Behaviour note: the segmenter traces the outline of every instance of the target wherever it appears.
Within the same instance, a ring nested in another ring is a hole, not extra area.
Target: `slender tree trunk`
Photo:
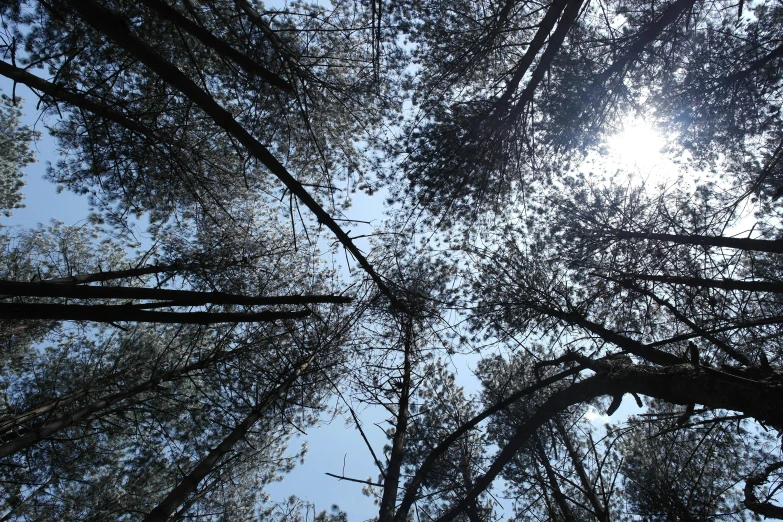
[[[147,275],[191,271],[208,268],[201,263],[195,262],[190,263],[182,262],[176,262],[176,263],[160,265],[150,265],[122,270],[109,271],[56,278],[47,279],[39,282],[46,283],[58,283],[85,284],[95,282],[102,282],[119,279],[136,277],[137,278]]]
[[[404,356],[403,371],[399,401],[391,454],[385,476],[383,492],[379,513],[379,522],[391,522],[394,517],[402,465],[404,454],[408,423],[411,381],[413,340],[413,329],[412,318],[407,315],[403,317],[404,325]]]
[[[118,124],[131,131],[139,133],[153,142],[159,141],[164,138],[156,131],[117,112],[91,100],[82,94],[70,90],[65,87],[48,82],[20,68],[15,67],[0,60],[0,74],[16,82],[21,83],[52,97],[88,111],[100,117]],[[78,280],[79,276],[73,276],[77,281],[61,281],[64,282],[88,282]],[[58,278],[64,280],[73,278]],[[135,271],[144,269],[131,269]],[[93,279],[98,281],[103,279]]]
[[[547,47],[542,55],[540,60],[533,72],[529,81],[512,111],[512,117],[515,118],[519,116],[528,104],[532,101],[536,90],[545,76],[561,47],[568,33],[574,25],[581,10],[584,0],[569,0],[567,5],[554,32],[549,40]]]
[[[471,491],[474,488],[472,474],[470,467],[469,457],[470,453],[466,445],[462,446],[463,457],[459,464],[459,469],[462,477],[463,485],[466,492]],[[467,506],[467,512],[470,522],[484,522],[482,518],[477,498]]]
[[[514,74],[508,83],[504,92],[498,100],[497,105],[501,107],[508,103],[533,62],[546,42],[547,38],[556,24],[567,4],[569,0],[554,0],[548,8],[533,38],[520,61],[516,66]],[[510,7],[511,2],[507,2],[507,7]]]
[[[222,442],[205,456],[187,476],[182,479],[178,486],[173,489],[161,503],[157,506],[145,517],[144,522],[165,522],[189,496],[196,491],[200,482],[215,468],[224,455],[231,451],[235,444],[245,437],[248,432],[270,407],[296,380],[306,369],[318,353],[316,351],[297,365],[283,383],[272,390],[250,413]]]
[[[740,363],[747,366],[752,366],[751,362],[746,356],[732,348],[709,332],[700,327],[683,314],[673,305],[653,292],[645,289],[626,280],[621,282],[621,285],[649,297],[662,306],[668,309],[678,320],[686,325],[700,336],[709,341],[735,360]]]
[[[541,489],[541,493],[546,507],[546,513],[548,516],[550,521],[557,521],[557,512],[551,498],[547,484],[542,475],[540,467],[537,460],[534,463],[535,474],[534,475],[537,482]]]
[[[724,83],[728,84],[744,80],[771,62],[777,59],[783,58],[783,44],[781,44],[768,54],[756,60],[744,69],[725,78]]]
[[[405,522],[418,494],[419,488],[428,474],[432,466],[448,449],[453,444],[463,435],[489,417],[521,399],[535,392],[580,372],[580,368],[574,368],[560,373],[556,375],[542,380],[535,384],[517,392],[505,399],[488,408],[459,427],[442,441],[427,456],[407,486],[403,499],[395,515],[394,522]]]
[[[359,264],[369,275],[377,287],[390,301],[393,307],[398,310],[406,310],[404,306],[348,235],[329,214],[290,173],[264,145],[257,139],[209,94],[201,88],[173,64],[162,57],[133,32],[122,16],[94,0],[64,0],[84,21],[139,61],[173,88],[181,92],[214,121],[216,125],[224,130],[246,149],[251,156],[257,159],[264,165],[314,214],[318,221],[328,228],[342,245],[352,254]]]
[[[645,359],[653,363],[665,366],[680,364],[685,361],[677,356],[653,347],[612,331],[599,324],[589,320],[579,313],[569,313],[545,306],[532,305],[533,308],[542,313],[581,327],[590,332],[632,354]]]
[[[573,513],[568,505],[566,497],[561,490],[557,476],[545,452],[542,444],[538,435],[533,435],[532,439],[532,443],[540,461],[542,464],[546,473],[548,482],[554,498],[559,510],[563,516],[566,522],[576,522]]]
[[[592,507],[597,520],[601,522],[610,522],[608,510],[604,507],[595,491],[595,489],[586,472],[581,457],[574,446],[572,441],[561,421],[558,417],[554,417],[554,422],[555,426],[563,441],[586,496]]]
[[[21,413],[4,417],[0,426],[0,441],[6,438],[4,434],[15,429],[31,419],[72,403],[97,390],[99,386],[92,386],[46,402]]]
[[[647,239],[689,245],[723,247],[748,251],[756,251],[772,253],[783,253],[783,241],[779,240],[769,240],[715,236],[691,235],[683,235],[652,233],[634,232],[620,230],[614,233],[619,239]]]
[[[637,38],[625,54],[613,62],[611,66],[604,71],[599,77],[595,85],[600,85],[606,82],[611,77],[624,71],[629,64],[637,59],[646,46],[653,42],[663,31],[668,26],[676,22],[684,12],[694,6],[697,0],[677,0],[668,6],[655,22],[651,23]]]
[[[775,316],[753,321],[742,322],[732,325],[725,326],[705,331],[712,335],[729,331],[783,323],[783,316]],[[701,336],[697,332],[690,334],[684,334],[648,344],[649,346],[654,347],[686,341]]]
[[[783,427],[783,413],[779,406],[783,399],[783,389],[775,382],[751,380],[704,367],[694,367],[688,364],[665,367],[657,367],[628,364],[607,360],[590,361],[586,358],[579,358],[582,363],[597,373],[552,394],[517,430],[484,475],[476,479],[474,490],[470,492],[451,510],[439,518],[436,522],[449,522],[465,510],[468,504],[490,485],[516,453],[535,431],[548,420],[573,405],[604,395],[616,396],[625,393],[637,393],[660,399],[675,404],[703,404],[709,407],[739,411],[779,429]]]
[[[297,59],[287,46],[269,26],[259,13],[255,9],[252,5],[245,0],[234,0],[238,8],[249,18],[251,23],[259,29],[266,37],[293,73],[300,75],[303,73],[300,67]]]

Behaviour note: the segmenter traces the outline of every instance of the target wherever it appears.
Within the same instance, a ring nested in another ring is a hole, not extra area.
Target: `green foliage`
[[[24,185],[22,168],[36,160],[30,148],[30,144],[39,136],[38,132],[32,130],[27,126],[20,123],[21,112],[21,99],[13,99],[3,94],[0,98],[0,210],[6,216],[10,216],[11,209],[23,207],[21,189]]]

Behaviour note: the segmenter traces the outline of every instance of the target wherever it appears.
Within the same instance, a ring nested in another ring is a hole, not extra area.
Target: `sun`
[[[615,132],[605,137],[602,146],[588,154],[587,159],[580,167],[581,172],[593,175],[597,172],[607,174],[612,180],[618,175],[645,185],[648,189],[652,189],[679,184],[682,180],[684,155],[677,156],[672,154],[668,147],[673,140],[647,120],[638,116],[627,116],[620,121]]]
[[[671,163],[662,152],[667,140],[648,122],[640,118],[626,118],[621,124],[618,132],[607,139],[607,145],[610,154],[622,167],[629,168],[643,175],[653,175],[657,171],[670,168]]]

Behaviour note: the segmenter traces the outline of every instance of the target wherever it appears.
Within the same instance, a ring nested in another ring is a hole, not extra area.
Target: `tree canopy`
[[[360,433],[377,477],[342,477],[376,501],[378,522],[534,520],[738,520],[781,518],[783,404],[783,66],[783,6],[767,0],[548,0],[335,0],[327,5],[290,2],[268,6],[256,0],[22,0],[0,3],[0,72],[15,93],[20,84],[33,92],[36,113],[61,156],[46,171],[50,182],[88,198],[89,223],[0,227],[0,520],[347,520],[340,498],[330,512],[316,513],[305,498],[270,498],[264,487],[292,470],[306,452],[291,445],[292,436],[339,415]],[[6,215],[19,205],[22,173],[36,132],[21,124],[17,97],[4,97],[1,113],[0,208]],[[658,163],[645,173],[617,160],[611,140],[640,120],[666,141]],[[368,431],[367,410],[385,414],[382,438]],[[636,403],[636,414],[599,422],[625,402]],[[468,361],[478,384],[464,387],[456,369]],[[130,227],[139,218],[150,224],[142,239]]]

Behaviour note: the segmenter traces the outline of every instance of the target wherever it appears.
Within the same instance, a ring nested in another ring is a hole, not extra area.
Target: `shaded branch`
[[[204,45],[213,49],[223,56],[229,59],[251,74],[276,87],[288,92],[294,91],[292,85],[269,70],[234,48],[208,30],[191,21],[169,5],[159,0],[141,0],[142,3],[162,17],[167,19],[199,40]]]
[[[175,301],[182,306],[198,306],[208,303],[230,305],[287,305],[323,303],[350,303],[352,298],[343,296],[315,295],[263,296],[248,296],[212,291],[197,291],[130,287],[65,285],[46,281],[24,282],[0,280],[0,298],[11,296],[26,296],[60,298],[95,299],[142,299]]]
[[[0,319],[27,319],[87,321],[106,323],[127,321],[132,322],[167,323],[186,324],[209,324],[233,322],[267,322],[286,319],[301,319],[313,314],[310,310],[275,312],[268,311],[256,312],[164,312],[141,310],[131,306],[117,305],[84,305],[58,304],[0,303]]]
[[[131,29],[123,17],[93,0],[65,0],[68,5],[81,16],[83,20],[138,60],[172,87],[180,91],[213,120],[216,125],[224,130],[246,149],[250,155],[257,159],[284,184],[287,189],[308,207],[320,223],[330,229],[341,244],[352,254],[359,264],[368,274],[382,293],[389,299],[392,306],[398,310],[406,310],[405,306],[396,296],[358,248],[331,216],[288,171],[273,154],[207,92],[203,90],[177,67],[144,43]]]
[[[748,477],[744,489],[744,498],[743,502],[746,507],[756,513],[764,516],[768,518],[783,519],[783,507],[777,506],[768,501],[761,501],[755,496],[754,488],[766,482],[771,474],[779,469],[783,468],[783,462],[778,462],[766,467],[762,472]]]
[[[717,236],[708,236],[692,234],[684,235],[653,233],[635,232],[620,230],[613,233],[614,236],[621,239],[645,239],[669,242],[686,245],[723,247],[748,251],[756,251],[772,253],[783,253],[783,241],[779,240],[771,240],[740,238]]]

